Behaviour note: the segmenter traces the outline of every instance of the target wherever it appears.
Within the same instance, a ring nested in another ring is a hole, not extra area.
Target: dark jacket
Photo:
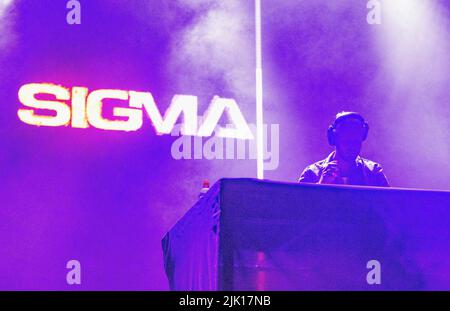
[[[352,176],[350,176],[348,184],[359,185],[372,186],[389,187],[389,184],[380,164],[358,156],[356,160],[357,168]],[[323,171],[327,164],[334,159],[335,152],[334,151],[325,159],[317,162],[306,167],[302,173],[298,181],[301,182],[318,183]],[[344,184],[343,180],[338,178],[335,184]]]

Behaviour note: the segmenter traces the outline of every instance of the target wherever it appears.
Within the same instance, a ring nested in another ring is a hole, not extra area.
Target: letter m
[[[181,134],[186,135],[196,135],[197,129],[197,97],[188,95],[176,95],[173,97],[170,105],[166,111],[163,118],[157,106],[151,93],[145,92],[138,92],[130,91],[130,107],[136,108],[145,109],[158,135],[166,134],[170,134],[181,114],[183,114],[183,125],[181,129]]]

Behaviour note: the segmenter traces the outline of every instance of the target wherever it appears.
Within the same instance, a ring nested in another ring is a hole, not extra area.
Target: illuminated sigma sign
[[[59,85],[43,83],[30,83],[22,86],[18,93],[19,100],[24,105],[18,111],[18,116],[20,120],[29,125],[42,126],[70,126],[74,128],[86,128],[93,127],[104,130],[135,131],[142,127],[144,112],[146,112],[158,134],[170,134],[179,117],[183,116],[182,135],[203,136],[212,136],[214,130],[217,136],[224,137],[247,139],[253,139],[253,135],[235,100],[214,96],[203,116],[201,124],[198,123],[198,102],[196,96],[186,95],[175,95],[164,115],[162,116],[151,93],[110,89],[101,89],[90,92],[84,87],[73,87],[71,90]],[[104,100],[110,99],[128,102],[128,107],[112,107],[113,118],[104,118],[103,113]],[[234,128],[222,127],[217,123],[225,112]],[[45,114],[41,110],[51,111],[53,115]],[[51,100],[42,98],[42,96],[51,96]]]

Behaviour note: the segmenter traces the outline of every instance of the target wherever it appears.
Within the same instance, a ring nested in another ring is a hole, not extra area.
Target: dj
[[[383,171],[381,165],[372,161],[363,158],[359,155],[362,147],[362,142],[367,138],[369,127],[362,116],[355,112],[342,112],[337,114],[334,122],[328,129],[327,135],[329,144],[335,146],[335,150],[325,159],[308,166],[303,172],[299,178],[299,182],[304,182],[324,184],[343,184],[390,187]]]

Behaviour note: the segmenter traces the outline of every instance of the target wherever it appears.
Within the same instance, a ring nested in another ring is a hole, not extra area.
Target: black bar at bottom
[[[431,306],[429,304],[450,305],[450,292],[280,292],[242,292],[238,291],[208,292],[161,292],[157,291],[145,292],[101,292],[97,291],[87,292],[76,291],[72,292],[42,292],[31,291],[27,292],[0,292],[0,309],[6,304],[20,306],[40,306],[57,307],[62,310],[87,306],[102,306],[125,307],[141,306],[154,307],[166,307],[177,310],[277,310],[283,307],[320,306],[352,306],[362,308],[380,306]]]

